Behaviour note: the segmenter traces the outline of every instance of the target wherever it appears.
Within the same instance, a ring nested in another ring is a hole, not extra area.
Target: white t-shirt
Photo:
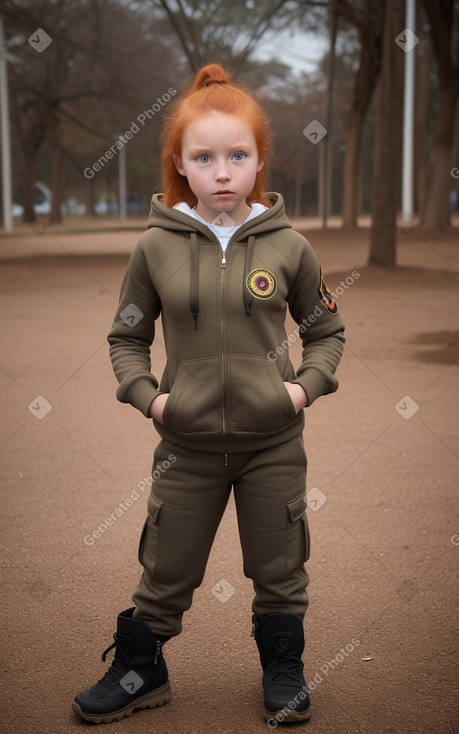
[[[231,221],[231,217],[224,212],[222,212],[220,217],[216,218],[213,222],[208,222],[199,215],[194,207],[192,208],[186,202],[182,202],[172,207],[192,217],[205,224],[217,237],[221,245],[223,251],[225,254],[228,241],[241,225],[225,226],[225,222]],[[251,211],[244,223],[254,218],[267,210],[267,207],[259,203],[250,204]],[[215,222],[221,222],[221,225]]]

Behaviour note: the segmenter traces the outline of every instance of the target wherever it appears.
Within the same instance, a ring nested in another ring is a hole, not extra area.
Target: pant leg
[[[253,580],[255,595],[252,608],[254,624],[269,614],[280,612],[295,614],[303,618],[308,605],[306,589],[309,580],[304,564],[309,556],[309,534],[306,513],[306,459],[302,438],[296,438],[278,446],[252,454],[234,483],[234,488],[245,575]]]
[[[139,546],[139,561],[145,567],[140,581],[132,597],[136,608],[133,616],[145,620],[156,634],[170,636],[180,634],[182,626],[181,621],[183,612],[190,608],[194,590],[201,584],[214,537],[227,503],[231,487],[222,455],[187,450],[162,440],[156,449],[152,476],[154,481],[148,503],[148,514],[142,533]],[[169,467],[161,473],[160,468]]]

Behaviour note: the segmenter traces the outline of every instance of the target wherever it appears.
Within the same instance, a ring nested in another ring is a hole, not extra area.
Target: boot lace
[[[114,648],[116,648],[114,659],[110,667],[103,677],[99,682],[104,684],[113,689],[119,685],[119,681],[126,673],[126,672],[134,667],[134,663],[127,655],[123,649],[123,643],[133,641],[132,637],[118,633],[113,633],[114,642],[102,653],[102,661],[105,662],[107,654]]]
[[[270,657],[267,664],[267,670],[271,677],[271,681],[275,681],[279,677],[290,679],[296,683],[302,680],[301,679],[303,668],[303,664],[300,658],[293,656],[292,653],[288,651],[288,641],[285,645]]]

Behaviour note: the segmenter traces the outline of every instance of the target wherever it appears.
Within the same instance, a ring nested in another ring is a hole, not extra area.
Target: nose
[[[219,160],[216,172],[215,177],[217,181],[226,181],[230,180],[231,176],[229,169],[228,162],[225,160]]]

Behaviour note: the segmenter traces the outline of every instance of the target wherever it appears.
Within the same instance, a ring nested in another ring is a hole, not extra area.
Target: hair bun
[[[193,83],[190,93],[195,92],[202,88],[215,84],[225,84],[230,82],[230,76],[222,66],[218,64],[209,64],[201,69],[197,74]]]

